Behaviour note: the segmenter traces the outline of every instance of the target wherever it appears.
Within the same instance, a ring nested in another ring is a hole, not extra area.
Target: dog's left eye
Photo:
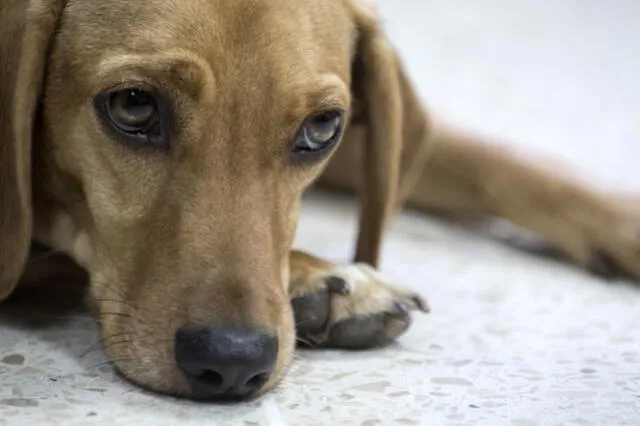
[[[161,104],[157,96],[151,91],[135,88],[127,88],[105,93],[96,98],[96,106],[104,122],[121,138],[134,143],[166,148],[168,143],[160,118]]]
[[[310,116],[303,122],[293,147],[294,153],[313,153],[322,151],[333,145],[339,138],[342,132],[343,124],[343,112],[336,110]]]

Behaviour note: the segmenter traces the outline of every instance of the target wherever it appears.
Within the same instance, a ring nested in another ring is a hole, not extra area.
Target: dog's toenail
[[[351,287],[347,281],[340,277],[336,276],[330,276],[326,281],[326,285],[329,291],[335,293],[346,295],[351,293]]]
[[[412,298],[413,302],[416,306],[419,311],[426,313],[430,313],[431,311],[430,307],[426,300],[422,297],[418,295],[417,295]]]
[[[409,308],[403,303],[399,302],[395,302],[394,305],[394,309],[395,313],[403,315],[409,315]]]

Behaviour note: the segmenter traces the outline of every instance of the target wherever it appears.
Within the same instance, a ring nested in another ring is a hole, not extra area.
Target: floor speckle
[[[2,358],[1,362],[5,364],[10,365],[18,366],[23,365],[25,361],[25,357],[19,354],[12,354],[6,356]]]

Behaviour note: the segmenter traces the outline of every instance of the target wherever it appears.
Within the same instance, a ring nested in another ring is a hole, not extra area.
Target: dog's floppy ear
[[[6,298],[14,288],[21,274],[28,256],[32,231],[31,192],[31,148],[34,126],[40,98],[49,46],[63,7],[63,0],[28,0],[22,1],[2,1],[0,5],[0,300]]]
[[[418,98],[406,75],[399,57],[387,38],[376,15],[371,9],[363,7],[357,0],[347,0],[357,28],[357,36],[352,68],[352,91],[358,111],[353,119],[359,123],[363,120],[365,131],[362,158],[363,178],[360,185],[361,208],[359,233],[355,260],[377,266],[383,237],[389,221],[418,177],[415,172],[426,157],[426,150],[421,148],[410,154],[412,158],[404,158],[408,152],[403,152],[403,143],[409,139],[421,147],[427,145],[418,143],[426,136],[427,124],[426,115]],[[402,163],[404,175],[400,176]]]

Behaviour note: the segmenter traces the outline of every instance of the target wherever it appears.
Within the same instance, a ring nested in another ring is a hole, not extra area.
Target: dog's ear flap
[[[356,25],[357,36],[352,68],[352,91],[357,111],[353,117],[357,124],[364,124],[365,130],[361,165],[364,173],[360,186],[360,226],[355,260],[378,266],[382,240],[389,222],[417,178],[415,171],[424,159],[426,152],[411,152],[412,158],[404,158],[408,151],[403,149],[403,144],[409,137],[416,144],[425,137],[427,124],[426,115],[418,98],[406,75],[399,57],[387,38],[375,13],[359,4],[356,0],[347,0]],[[401,162],[404,173],[401,177]]]
[[[31,149],[35,120],[39,105],[49,47],[63,6],[63,0],[33,0],[29,1],[3,1],[0,5],[0,300],[4,299],[11,293],[20,277],[29,253],[32,228]]]

